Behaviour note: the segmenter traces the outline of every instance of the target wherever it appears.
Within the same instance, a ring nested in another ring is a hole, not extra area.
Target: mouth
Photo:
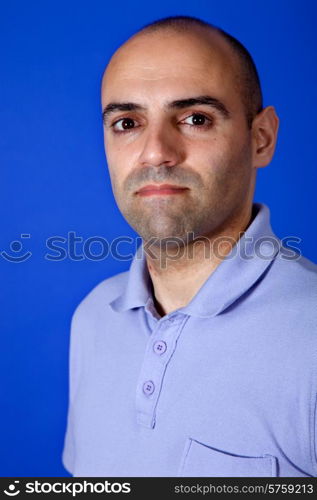
[[[136,191],[136,194],[142,196],[151,196],[155,195],[157,196],[168,195],[183,194],[189,188],[180,186],[168,184],[160,184],[162,185],[154,184],[150,184],[152,185],[147,185]]]

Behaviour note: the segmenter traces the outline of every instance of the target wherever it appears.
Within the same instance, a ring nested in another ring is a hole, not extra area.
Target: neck
[[[251,204],[225,222],[217,231],[196,239],[182,247],[170,247],[162,249],[158,246],[151,250],[151,254],[146,256],[147,267],[152,281],[154,302],[158,313],[162,316],[187,305],[205,282],[230,252],[239,239],[253,220]]]

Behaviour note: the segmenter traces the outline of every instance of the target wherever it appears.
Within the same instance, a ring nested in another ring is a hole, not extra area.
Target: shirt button
[[[156,341],[153,346],[153,349],[156,354],[161,355],[165,352],[167,348],[167,344],[164,341],[160,340],[161,341]]]
[[[155,388],[155,386],[153,382],[151,381],[146,381],[143,385],[143,390],[144,394],[149,395],[150,395],[154,392]]]

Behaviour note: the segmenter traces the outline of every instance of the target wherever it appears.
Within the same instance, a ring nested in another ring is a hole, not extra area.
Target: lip
[[[163,195],[180,194],[189,188],[180,186],[168,184],[151,184],[143,187],[135,193],[144,196],[159,195]]]

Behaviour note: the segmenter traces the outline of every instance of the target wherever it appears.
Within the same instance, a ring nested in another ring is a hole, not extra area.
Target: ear
[[[259,113],[257,114],[252,123],[252,142],[253,144],[252,149],[253,167],[264,167],[269,164],[273,156],[277,140],[277,136],[279,124],[279,119],[273,106],[268,106]]]

